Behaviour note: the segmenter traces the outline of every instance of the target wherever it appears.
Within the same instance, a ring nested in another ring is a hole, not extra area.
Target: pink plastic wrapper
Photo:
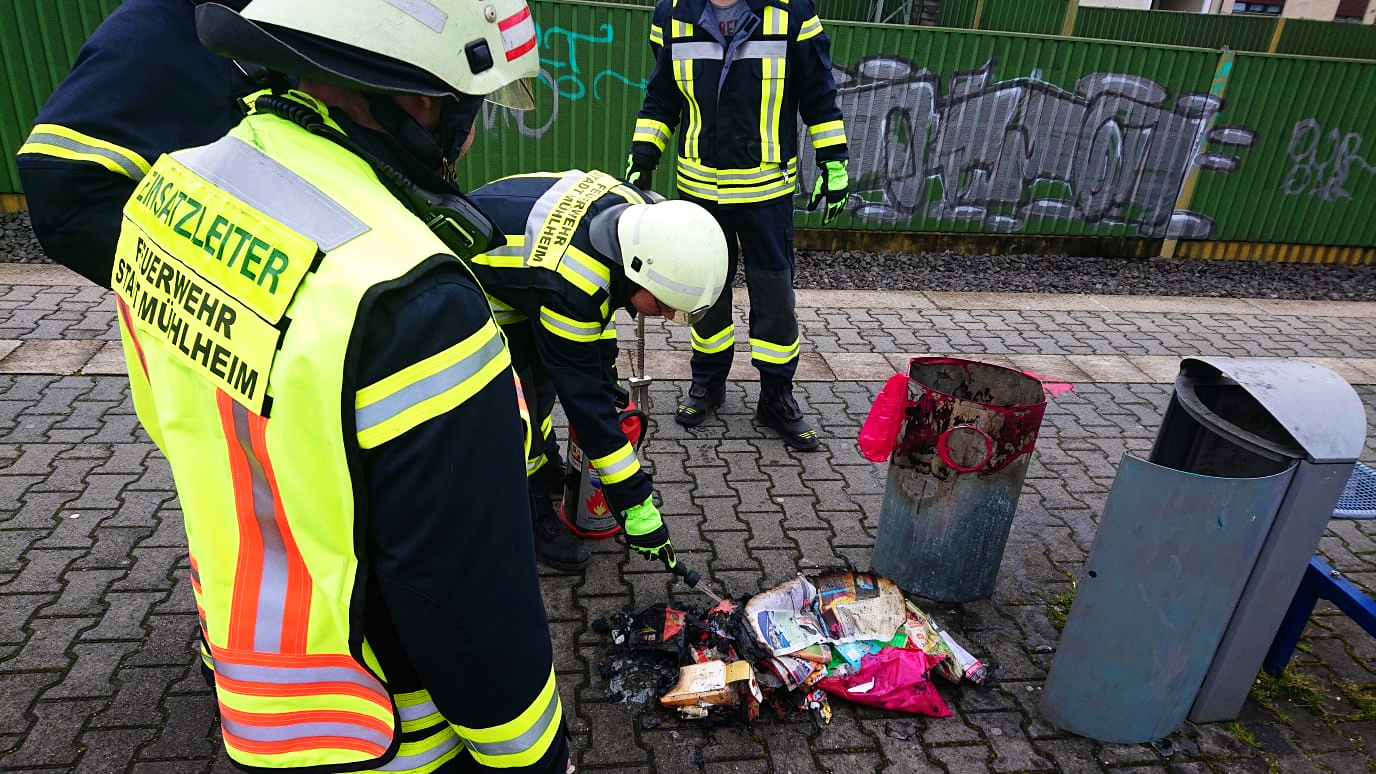
[[[889,378],[877,397],[859,434],[858,441],[861,452],[870,461],[883,462],[888,460],[896,441],[898,433],[908,402],[908,384],[910,376],[902,374],[895,374]]]
[[[941,659],[920,650],[887,647],[877,653],[865,656],[857,673],[841,677],[825,677],[816,685],[830,694],[859,704],[938,717],[950,716],[951,712],[930,679],[931,667]]]

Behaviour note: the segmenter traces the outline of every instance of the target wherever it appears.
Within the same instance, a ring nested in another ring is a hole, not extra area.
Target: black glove
[[[629,154],[625,179],[641,191],[649,191],[652,187],[653,165],[642,158]]]

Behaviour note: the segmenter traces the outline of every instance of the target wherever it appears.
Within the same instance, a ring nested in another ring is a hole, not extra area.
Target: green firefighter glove
[[[630,154],[628,158],[628,162],[625,179],[641,191],[648,191],[652,186],[652,178],[653,166],[648,165],[645,160]]]
[[[808,209],[814,211],[824,198],[827,203],[823,221],[824,225],[829,224],[843,211],[847,198],[849,184],[846,159],[824,161],[820,165],[821,172],[817,177],[811,202]]]
[[[668,571],[672,572],[677,564],[667,528],[651,496],[642,503],[626,510],[624,527],[627,545],[648,560],[661,560]]]

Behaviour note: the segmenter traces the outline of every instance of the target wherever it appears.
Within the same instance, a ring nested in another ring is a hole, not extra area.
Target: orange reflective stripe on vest
[[[217,390],[217,402],[228,447],[229,461],[234,480],[235,508],[239,524],[240,546],[228,635],[229,648],[281,653],[304,653],[312,584],[291,532],[266,450],[264,435],[267,420],[234,401],[227,393]]]

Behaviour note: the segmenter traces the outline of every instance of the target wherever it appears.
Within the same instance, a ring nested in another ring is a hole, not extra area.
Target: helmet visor
[[[535,108],[532,79],[528,77],[518,79],[502,86],[486,95],[486,101],[506,107],[518,110],[530,110]]]

